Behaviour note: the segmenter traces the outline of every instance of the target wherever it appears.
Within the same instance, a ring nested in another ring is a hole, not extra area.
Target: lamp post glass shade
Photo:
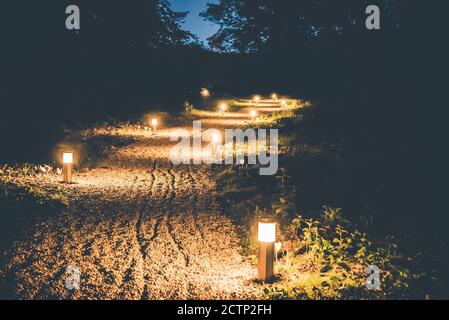
[[[73,164],[73,152],[64,152],[63,155],[63,164]]]
[[[155,118],[154,117],[151,121],[152,126],[157,126],[158,124],[158,120]]]
[[[259,221],[258,228],[258,239],[260,242],[269,243],[274,243],[276,239],[276,223],[273,221],[269,219],[261,219],[263,220]]]

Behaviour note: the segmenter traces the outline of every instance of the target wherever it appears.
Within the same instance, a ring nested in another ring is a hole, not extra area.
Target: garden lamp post
[[[224,115],[225,112],[227,108],[227,105],[224,103],[220,105],[221,114]]]
[[[256,97],[255,95],[253,99],[255,103],[257,105],[258,105],[260,101],[260,96],[256,95]]]
[[[64,152],[63,155],[63,182],[69,184],[70,184],[72,180],[73,170],[73,152]]]
[[[154,117],[151,121],[151,124],[153,129],[153,133],[156,134],[157,127],[158,123],[158,120],[155,118]]]
[[[258,239],[259,243],[258,264],[258,281],[268,281],[273,277],[274,273],[274,257],[275,251],[276,229],[276,224],[273,220],[269,219],[261,219],[258,224]]]
[[[255,110],[251,110],[250,113],[251,118],[252,122],[254,122],[256,117],[257,113]]]
[[[282,99],[281,104],[282,109],[286,109],[285,108],[287,104],[285,100],[283,100]]]

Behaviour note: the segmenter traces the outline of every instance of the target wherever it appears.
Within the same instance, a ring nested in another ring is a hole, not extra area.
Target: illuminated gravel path
[[[260,297],[260,287],[254,282],[256,269],[239,253],[240,246],[235,227],[229,219],[223,215],[219,205],[215,182],[208,166],[172,166],[168,159],[171,145],[162,131],[158,138],[137,137],[134,142],[114,150],[108,158],[96,168],[76,174],[76,183],[69,186],[61,185],[59,175],[43,174],[28,178],[39,185],[48,189],[62,188],[71,200],[70,206],[55,217],[42,219],[21,237],[2,259],[0,274],[0,289],[13,293],[11,297],[25,299],[251,299]],[[66,288],[66,268],[70,265],[76,266],[81,272],[80,289],[71,291]],[[226,119],[208,119],[211,124],[226,125]],[[235,126],[246,120],[233,117]],[[119,136],[128,134],[118,130],[114,133]]]

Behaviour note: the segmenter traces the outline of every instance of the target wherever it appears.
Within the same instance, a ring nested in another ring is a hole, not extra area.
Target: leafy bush
[[[5,164],[0,170],[0,251],[4,248],[8,248],[9,242],[17,238],[17,233],[26,228],[25,226],[30,226],[39,218],[57,213],[61,209],[68,205],[68,200],[58,189],[48,190],[43,188],[32,182],[35,175],[44,174],[52,175],[56,174],[51,166],[46,165],[42,166],[38,166],[24,165],[20,167],[9,167]]]
[[[408,297],[409,282],[418,277],[406,268],[399,266],[405,262],[400,260],[395,253],[384,248],[381,244],[368,240],[366,235],[356,230],[352,230],[339,224],[335,224],[336,220],[329,220],[329,214],[337,218],[341,213],[341,209],[334,209],[324,206],[322,220],[304,219],[299,215],[292,219],[291,223],[285,228],[283,246],[278,255],[280,259],[277,265],[278,281],[273,284],[267,284],[264,290],[265,298],[274,299],[364,299],[373,298],[380,299],[403,298]],[[368,275],[365,271],[368,266],[377,266],[380,270],[380,290],[368,290],[365,285]]]
[[[265,284],[264,297],[271,299],[326,299],[399,298],[408,297],[408,283],[418,277],[407,270],[408,260],[400,258],[395,250],[396,244],[369,240],[367,235],[355,229],[351,229],[350,222],[344,217],[342,209],[323,206],[320,217],[306,219],[297,214],[298,210],[295,202],[296,190],[286,169],[281,167],[277,176],[259,176],[256,167],[248,168],[240,166],[227,168],[218,174],[218,182],[227,200],[226,205],[227,212],[240,227],[243,248],[243,253],[252,259],[253,263],[257,263],[257,222],[260,217],[273,217],[278,223],[277,239],[282,248],[276,253],[279,260],[276,265],[278,278],[274,284]],[[365,282],[368,275],[365,272],[366,267],[371,265],[379,267],[381,271],[381,291],[370,291],[366,289]]]

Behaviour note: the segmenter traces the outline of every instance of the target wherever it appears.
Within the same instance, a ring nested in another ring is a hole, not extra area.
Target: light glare
[[[202,97],[209,97],[210,95],[210,91],[208,89],[204,88],[202,90],[201,88],[201,93],[200,93]]]
[[[274,222],[263,221],[259,221],[258,228],[258,240],[261,242],[270,243],[275,242],[276,238],[276,223]]]
[[[217,134],[213,134],[212,136],[212,140],[215,144],[219,143],[220,139],[219,135]]]
[[[73,152],[64,152],[63,155],[63,164],[73,164]]]

